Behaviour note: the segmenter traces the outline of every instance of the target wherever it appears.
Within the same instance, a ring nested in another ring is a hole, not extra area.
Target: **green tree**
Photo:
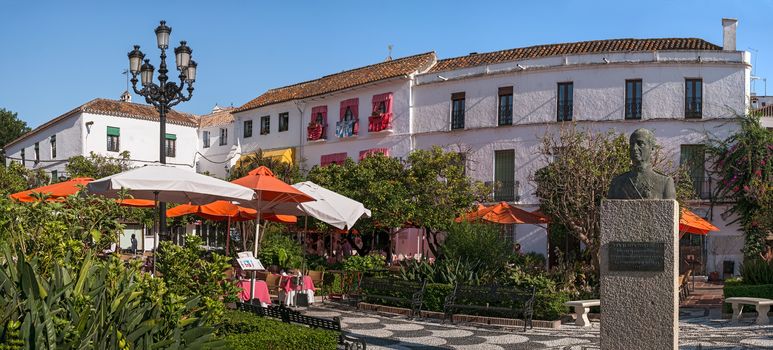
[[[627,135],[619,134],[613,131],[599,132],[579,130],[573,125],[561,129],[558,135],[544,135],[540,151],[547,165],[534,173],[533,179],[537,185],[536,195],[540,200],[540,209],[553,220],[551,226],[566,228],[564,234],[571,234],[585,244],[587,257],[596,270],[599,262],[600,202],[605,198],[612,180],[616,176],[630,169],[629,143]],[[695,196],[689,177],[684,168],[674,168],[673,164],[663,154],[662,150],[657,149],[653,156],[653,167],[658,171],[673,177],[677,188],[677,200],[682,203]]]
[[[5,146],[10,142],[30,131],[30,130],[25,121],[21,120],[17,117],[17,113],[1,108],[0,109],[0,124],[3,128],[0,128],[0,163],[5,167]]]
[[[744,252],[747,257],[757,257],[765,248],[766,238],[773,233],[773,132],[761,125],[759,116],[751,115],[738,118],[740,129],[735,133],[724,139],[711,139],[707,149],[715,174],[719,178],[715,195],[719,198],[730,199],[732,204],[726,214],[735,214],[738,218],[733,222],[740,222],[745,234],[745,245]]]
[[[452,152],[447,152],[436,146],[428,150],[415,150],[408,157],[407,164],[407,175],[405,179],[405,185],[409,190],[413,205],[413,212],[410,218],[411,223],[424,229],[427,235],[427,246],[435,256],[440,256],[438,237],[438,232],[447,231],[452,224],[454,218],[471,209],[475,201],[482,202],[486,201],[490,191],[483,183],[473,180],[466,176],[462,154]]]
[[[109,157],[91,152],[88,157],[80,155],[69,158],[68,162],[65,169],[67,173],[71,178],[80,177],[90,177],[96,179],[116,174],[130,169],[130,154],[127,150],[120,153],[118,158]]]

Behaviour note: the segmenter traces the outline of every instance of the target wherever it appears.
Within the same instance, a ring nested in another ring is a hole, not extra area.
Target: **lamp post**
[[[155,30],[158,48],[161,50],[158,80],[158,84],[153,83],[154,67],[140,50],[140,45],[134,45],[134,49],[128,53],[132,87],[135,93],[145,98],[146,103],[153,105],[159,113],[160,119],[159,149],[160,153],[159,160],[161,164],[166,164],[166,113],[172,107],[191,98],[196,75],[197,65],[191,58],[192,51],[185,41],[181,41],[179,46],[174,49],[176,67],[179,72],[179,84],[168,81],[166,59],[166,51],[169,47],[169,37],[173,28],[167,26],[165,21],[160,21],[160,25]],[[159,236],[166,236],[166,203],[159,203]],[[141,89],[137,88],[137,75],[140,75]],[[183,93],[187,89],[187,96]]]

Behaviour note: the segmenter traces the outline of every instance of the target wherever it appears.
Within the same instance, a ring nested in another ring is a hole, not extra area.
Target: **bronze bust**
[[[612,199],[676,199],[674,182],[672,178],[655,172],[652,168],[651,157],[656,145],[654,134],[649,130],[641,128],[634,131],[630,137],[630,155],[632,163],[632,170],[619,175],[613,179],[609,189],[607,198]]]

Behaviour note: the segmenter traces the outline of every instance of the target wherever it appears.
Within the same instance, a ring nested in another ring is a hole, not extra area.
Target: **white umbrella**
[[[224,200],[242,202],[250,202],[256,194],[251,189],[212,177],[199,174],[193,171],[170,166],[156,165],[148,165],[103,178],[90,182],[87,186],[87,191],[109,197],[118,197],[123,189],[135,198],[177,203],[191,203],[197,205],[207,204],[219,200]]]
[[[309,181],[294,184],[292,186],[317,200],[297,204],[293,203],[285,203],[279,204],[272,209],[277,213],[295,215],[309,215],[317,219],[340,229],[351,229],[358,219],[364,216],[370,217],[372,212],[359,202],[318,185]]]

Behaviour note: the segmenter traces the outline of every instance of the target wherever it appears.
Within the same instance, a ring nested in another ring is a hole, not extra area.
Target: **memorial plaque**
[[[609,271],[645,271],[660,272],[664,271],[664,243],[650,242],[609,242]]]

